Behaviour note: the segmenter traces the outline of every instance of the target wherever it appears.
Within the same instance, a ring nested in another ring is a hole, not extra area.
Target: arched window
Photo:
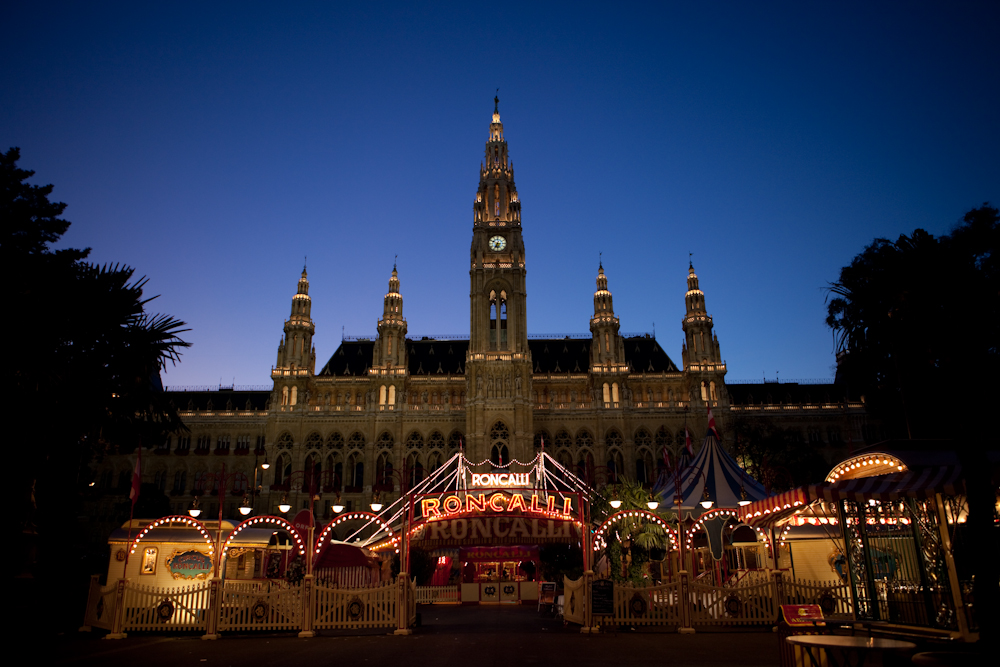
[[[362,433],[355,431],[350,437],[348,441],[348,446],[352,449],[359,449],[364,448],[365,444],[365,439]]]
[[[500,296],[499,308],[500,324],[500,344],[499,349],[503,350],[507,349],[507,338],[508,334],[507,329],[507,296],[505,291],[501,291]]]
[[[378,447],[383,448],[391,448],[394,443],[394,439],[391,433],[385,431],[378,437],[377,441]]]
[[[345,490],[347,492],[361,492],[364,485],[364,469],[363,456],[359,451],[350,456],[348,460],[349,481]]]
[[[594,441],[590,432],[585,429],[581,429],[577,434],[575,443],[578,448],[584,448],[588,449],[592,448]]]
[[[295,406],[297,403],[297,386],[292,386],[290,396],[290,405]]]
[[[387,452],[383,452],[378,458],[376,464],[376,474],[375,478],[374,489],[378,491],[392,491],[394,486],[393,465],[390,456]]]
[[[413,431],[408,435],[405,445],[407,449],[421,449],[424,445],[423,439],[418,431]]]
[[[701,399],[704,401],[708,400],[708,388],[707,383],[703,381],[700,388],[701,390]]]
[[[396,399],[396,389],[394,385],[390,385],[388,391],[388,405],[395,405]]]
[[[285,431],[279,437],[276,443],[276,447],[280,450],[284,450],[291,449],[293,445],[293,438],[289,432]]]
[[[289,388],[286,386],[282,388],[281,403],[283,405],[288,405],[289,399]]]
[[[444,438],[440,431],[434,430],[436,431],[432,431],[427,440],[427,447],[433,448],[442,449],[445,444]]]
[[[303,490],[311,493],[318,492],[321,488],[322,468],[319,455],[315,453],[311,453],[305,458],[304,469]]]
[[[709,382],[710,396],[712,401],[718,400],[716,389],[716,385],[714,381]]]
[[[420,456],[417,452],[411,452],[407,458],[406,467],[409,488],[413,488],[423,480],[424,474],[424,468]]]
[[[494,466],[498,467],[507,465],[511,462],[508,453],[509,431],[505,423],[501,421],[496,421],[490,431],[491,453],[490,459]]]
[[[603,401],[605,404],[610,403],[611,399],[610,389],[609,384],[605,382],[603,385]]]
[[[339,450],[344,448],[344,440],[339,432],[333,431],[335,432],[330,433],[326,441],[326,447],[330,449]]]
[[[386,399],[387,389],[385,385],[381,385],[379,391],[379,405],[382,406],[386,404]]]
[[[619,403],[619,392],[618,383],[613,383],[611,388],[612,392],[612,402],[616,404]]]
[[[454,450],[459,449],[462,445],[464,438],[462,433],[458,431],[453,431],[449,437],[448,445],[449,449]]]

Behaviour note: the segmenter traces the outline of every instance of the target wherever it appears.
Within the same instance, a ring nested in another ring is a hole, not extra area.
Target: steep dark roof
[[[790,404],[805,404],[838,403],[851,400],[845,386],[833,383],[813,384],[801,384],[793,382],[768,382],[764,383],[725,383],[733,405]]]
[[[366,341],[343,341],[319,373],[320,376],[366,376],[373,359],[374,341],[368,340]]]
[[[661,347],[660,347],[656,339],[648,335],[624,338],[624,345],[625,359],[631,366],[632,372],[679,372],[678,368]]]
[[[234,410],[265,410],[270,395],[270,391],[244,391],[223,389],[211,391],[168,391],[164,393],[178,410],[213,410],[217,411]]]
[[[567,337],[560,339],[531,339],[527,342],[532,355],[533,373],[586,373],[589,368],[589,351],[591,343],[590,339],[575,339]]]
[[[426,338],[419,340],[406,339],[410,375],[464,374],[466,354],[469,346],[468,339],[437,339]],[[590,338],[535,338],[528,341],[535,373],[586,373],[589,369]],[[374,340],[343,341],[320,372],[320,376],[364,376],[372,363]],[[625,357],[635,372],[675,372],[679,369],[652,337],[638,336],[624,339]]]

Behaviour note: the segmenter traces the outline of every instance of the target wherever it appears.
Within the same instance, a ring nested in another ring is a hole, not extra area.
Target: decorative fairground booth
[[[963,526],[968,512],[961,466],[954,451],[933,448],[934,442],[899,441],[882,443],[860,451],[835,465],[823,483],[804,486],[740,508],[740,516],[756,529],[774,534],[778,542],[791,545],[797,572],[831,571],[849,586],[854,618],[918,627],[948,633],[955,638],[974,639],[977,626],[971,602],[971,580],[962,562],[969,555],[963,539]],[[826,544],[825,549],[810,548],[812,543]]]

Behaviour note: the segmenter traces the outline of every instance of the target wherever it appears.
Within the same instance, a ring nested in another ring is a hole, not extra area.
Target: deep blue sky
[[[733,380],[748,378],[819,378],[832,376],[832,338],[824,323],[825,285],[873,238],[924,229],[945,234],[969,208],[1000,199],[1000,3],[677,3],[662,5],[437,2],[427,6],[175,3],[6,3],[0,6],[0,149],[21,146],[23,167],[36,170],[35,183],[52,183],[73,224],[62,245],[91,246],[95,262],[126,262],[148,277],[155,308],[189,322],[192,347],[163,378],[168,385],[267,383],[304,256],[308,254],[319,369],[346,333],[373,334],[396,252],[411,334],[468,333],[468,263],[473,203],[495,87],[516,173],[527,249],[529,332],[587,332],[599,251],[624,331],[651,331],[678,364],[688,251],[694,260]]]

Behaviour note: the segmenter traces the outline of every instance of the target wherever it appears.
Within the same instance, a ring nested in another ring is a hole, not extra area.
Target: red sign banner
[[[519,561],[538,560],[538,546],[497,546],[495,547],[478,547],[460,548],[459,553],[459,560],[464,562],[475,561]]]

